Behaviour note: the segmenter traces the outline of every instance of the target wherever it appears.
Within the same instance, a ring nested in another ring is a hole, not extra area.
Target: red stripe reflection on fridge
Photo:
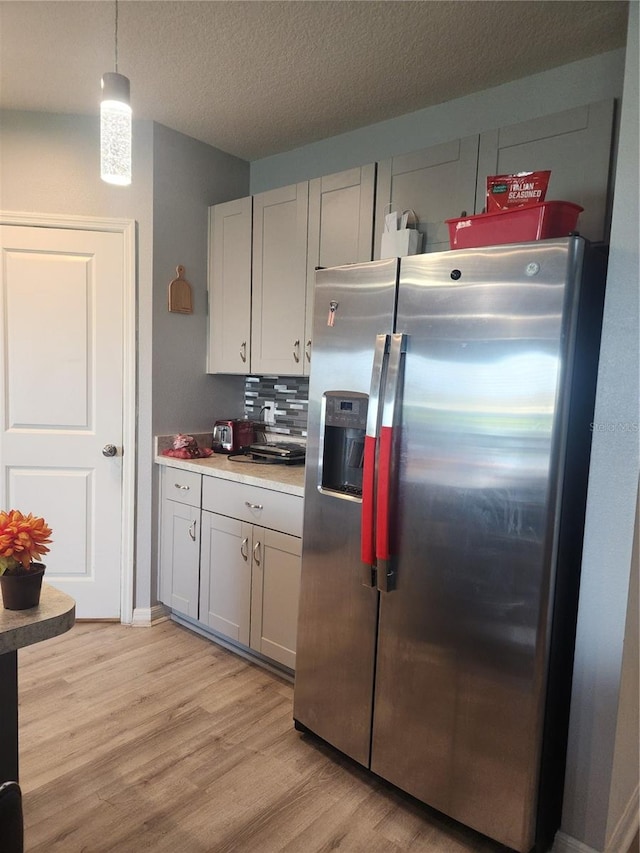
[[[296,727],[313,733],[371,771],[435,809],[521,853],[548,843],[559,822],[579,570],[604,281],[605,256],[578,237],[532,243],[443,252],[317,271],[306,465],[302,571],[294,707]]]

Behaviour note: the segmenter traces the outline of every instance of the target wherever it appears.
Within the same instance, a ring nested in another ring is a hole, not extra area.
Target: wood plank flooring
[[[20,779],[24,794],[26,853],[232,853],[317,853],[339,849],[348,853],[495,853],[504,849],[436,814],[373,777],[314,738],[294,731],[292,720],[292,685],[170,621],[150,628],[132,628],[115,624],[80,623],[65,635],[19,651],[20,741]]]

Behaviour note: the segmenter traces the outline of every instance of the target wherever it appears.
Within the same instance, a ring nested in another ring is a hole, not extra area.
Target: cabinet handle
[[[299,364],[300,358],[300,341],[299,339],[294,342],[293,349],[293,357],[295,362]]]
[[[248,537],[244,537],[242,541],[240,551],[243,558],[246,562],[248,559],[248,552],[247,548],[248,544]]]
[[[259,504],[255,504],[248,501],[245,501],[245,506],[251,509],[259,510],[263,510],[263,505]]]
[[[305,355],[308,362],[310,362],[311,358],[311,346],[312,342],[310,338],[306,343],[305,350]]]
[[[180,490],[184,490],[186,491],[190,489],[191,488],[187,485],[181,485],[178,483],[174,483],[175,488],[176,488]]]
[[[190,526],[188,532],[191,539],[195,542],[196,540],[195,529],[196,525],[196,521],[194,520]]]
[[[256,565],[259,566],[261,565],[261,560],[259,559],[261,542],[257,541],[253,549],[253,558]]]
[[[245,341],[241,344],[240,351],[240,356],[243,363],[246,363],[247,357],[247,342]]]

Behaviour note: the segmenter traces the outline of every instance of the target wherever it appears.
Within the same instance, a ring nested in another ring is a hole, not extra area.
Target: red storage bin
[[[524,242],[568,236],[576,227],[578,217],[583,208],[576,204],[564,201],[547,201],[512,209],[455,219],[446,220],[449,228],[450,249],[469,248]]]

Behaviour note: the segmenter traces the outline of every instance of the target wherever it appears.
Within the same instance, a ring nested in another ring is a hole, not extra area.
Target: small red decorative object
[[[173,448],[162,451],[160,455],[183,459],[191,459],[206,458],[212,455],[213,451],[207,448],[199,448],[196,440],[191,435],[185,434],[176,434],[173,440]]]

